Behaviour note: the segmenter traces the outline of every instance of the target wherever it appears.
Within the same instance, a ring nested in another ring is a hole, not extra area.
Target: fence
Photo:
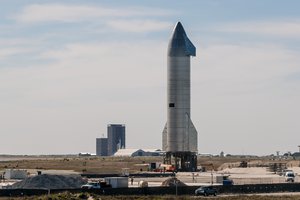
[[[176,193],[179,195],[194,195],[194,191],[199,187],[195,186],[186,186],[184,187],[159,187],[137,188],[110,188],[89,190],[77,189],[54,189],[50,190],[46,189],[0,189],[0,196],[22,196],[43,195],[51,193],[69,192],[74,193],[87,192],[104,195],[175,195]],[[300,192],[300,183],[283,183],[279,184],[259,184],[239,185],[215,186],[219,193],[243,194],[260,193],[288,192]]]

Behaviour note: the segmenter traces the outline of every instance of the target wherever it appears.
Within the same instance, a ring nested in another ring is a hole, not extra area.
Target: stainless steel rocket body
[[[186,129],[185,125],[187,120],[187,116],[190,116],[190,56],[168,56],[168,70],[167,97],[168,101],[167,120],[167,126],[168,134],[167,138],[168,142],[168,147],[167,151],[175,152],[180,151],[188,151],[188,147],[185,141],[186,137],[187,137],[185,129]]]
[[[191,120],[191,84],[190,78],[191,74],[190,57],[196,55],[196,49],[187,36],[180,22],[178,22],[175,27],[168,46],[167,69],[167,122],[163,132],[163,150],[167,152],[197,152],[197,132]]]

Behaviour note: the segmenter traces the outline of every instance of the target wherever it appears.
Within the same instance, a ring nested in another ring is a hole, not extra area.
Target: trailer
[[[112,186],[112,188],[128,188],[128,177],[105,177],[104,179],[106,183]]]

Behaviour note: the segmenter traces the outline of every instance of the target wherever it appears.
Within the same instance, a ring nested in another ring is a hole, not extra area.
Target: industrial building
[[[119,150],[117,149],[124,149],[125,147],[125,125],[121,124],[109,124],[107,128],[108,142],[108,156],[110,156],[115,155],[113,154]]]
[[[96,155],[99,156],[108,156],[108,138],[96,138]]]
[[[114,156],[123,157],[128,157],[145,156],[159,156],[163,154],[163,152],[159,149],[119,149],[114,155]]]
[[[96,138],[96,155],[99,156],[111,156],[115,154],[119,149],[124,149],[125,147],[125,125],[123,124],[108,124],[107,129],[107,138]]]
[[[296,152],[292,154],[292,156],[294,159],[295,160],[300,160],[300,152]]]
[[[4,176],[4,177],[6,180],[13,179],[23,179],[27,178],[27,170],[23,169],[5,169]]]

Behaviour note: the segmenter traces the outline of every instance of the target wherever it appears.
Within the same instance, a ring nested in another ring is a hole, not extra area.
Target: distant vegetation
[[[146,200],[182,200],[199,199],[203,199],[226,200],[298,200],[300,199],[300,195],[296,195],[272,196],[260,196],[256,195],[250,196],[243,195],[239,196],[228,196],[224,197],[220,196],[214,197],[205,197],[183,196],[130,196],[100,196],[92,194],[84,193],[73,194],[69,193],[65,192],[67,193],[63,193],[50,195],[39,196],[27,197],[12,198],[18,200],[37,200],[35,199],[42,200],[80,200],[84,199],[95,200]],[[0,200],[1,200],[12,199],[10,198],[4,198],[3,196]]]

